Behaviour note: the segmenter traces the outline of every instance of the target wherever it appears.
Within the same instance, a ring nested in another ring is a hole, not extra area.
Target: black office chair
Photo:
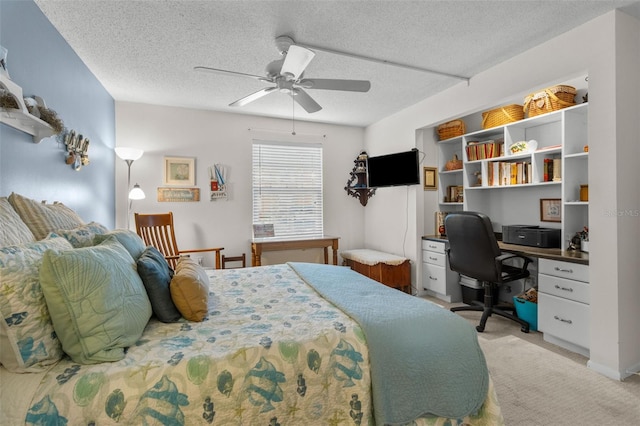
[[[475,327],[479,333],[484,330],[487,319],[494,314],[513,320],[521,324],[521,332],[529,333],[529,324],[516,316],[514,307],[510,305],[500,305],[497,300],[498,291],[500,286],[508,282],[529,277],[528,265],[532,259],[516,254],[503,254],[498,245],[489,217],[481,213],[464,211],[448,214],[445,220],[445,229],[449,244],[447,253],[451,270],[478,280],[483,283],[484,293],[484,304],[477,302],[469,306],[452,307],[450,311],[483,311],[479,325]],[[513,266],[504,264],[504,260],[518,258],[523,260],[522,267]]]

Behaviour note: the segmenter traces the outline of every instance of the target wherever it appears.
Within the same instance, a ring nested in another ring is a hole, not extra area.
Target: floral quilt
[[[210,304],[208,317],[201,323],[183,321],[168,325],[152,319],[137,344],[129,348],[126,357],[118,362],[79,366],[66,357],[45,374],[25,416],[25,424],[70,425],[137,424],[160,425],[363,425],[374,424],[372,416],[368,351],[363,333],[358,324],[316,293],[287,264],[262,267],[208,271],[210,279]],[[502,418],[492,385],[485,404],[477,416],[460,419],[428,418],[416,424],[502,424]]]

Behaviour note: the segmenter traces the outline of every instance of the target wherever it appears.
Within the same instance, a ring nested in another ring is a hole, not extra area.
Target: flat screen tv
[[[395,186],[412,185],[420,184],[419,163],[419,152],[416,148],[410,151],[402,152],[379,156],[369,157],[367,162],[368,182],[368,186],[372,188]]]

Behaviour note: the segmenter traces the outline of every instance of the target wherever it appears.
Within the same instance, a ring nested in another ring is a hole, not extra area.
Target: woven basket
[[[456,119],[440,125],[437,128],[438,135],[440,140],[444,140],[463,135],[466,131],[466,127],[464,121],[460,119]]]
[[[446,162],[445,165],[445,170],[449,171],[462,169],[463,165],[462,160],[458,159],[457,155],[455,154],[454,154],[452,159]]]
[[[482,125],[483,129],[486,129],[502,125],[521,120],[524,118],[524,111],[522,106],[517,104],[511,104],[487,111],[482,113]]]
[[[529,117],[533,117],[542,114],[554,111],[571,106],[575,104],[576,89],[574,87],[563,85],[557,85],[545,89],[539,92],[530,94],[524,99],[524,111],[526,111]]]

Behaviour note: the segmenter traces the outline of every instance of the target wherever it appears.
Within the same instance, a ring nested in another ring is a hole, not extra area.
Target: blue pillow
[[[159,320],[166,323],[171,322],[176,322],[182,317],[171,298],[170,287],[170,283],[173,276],[173,270],[171,270],[164,256],[153,246],[148,246],[139,257],[137,261],[137,269],[139,274],[146,289],[152,308],[154,314]]]

